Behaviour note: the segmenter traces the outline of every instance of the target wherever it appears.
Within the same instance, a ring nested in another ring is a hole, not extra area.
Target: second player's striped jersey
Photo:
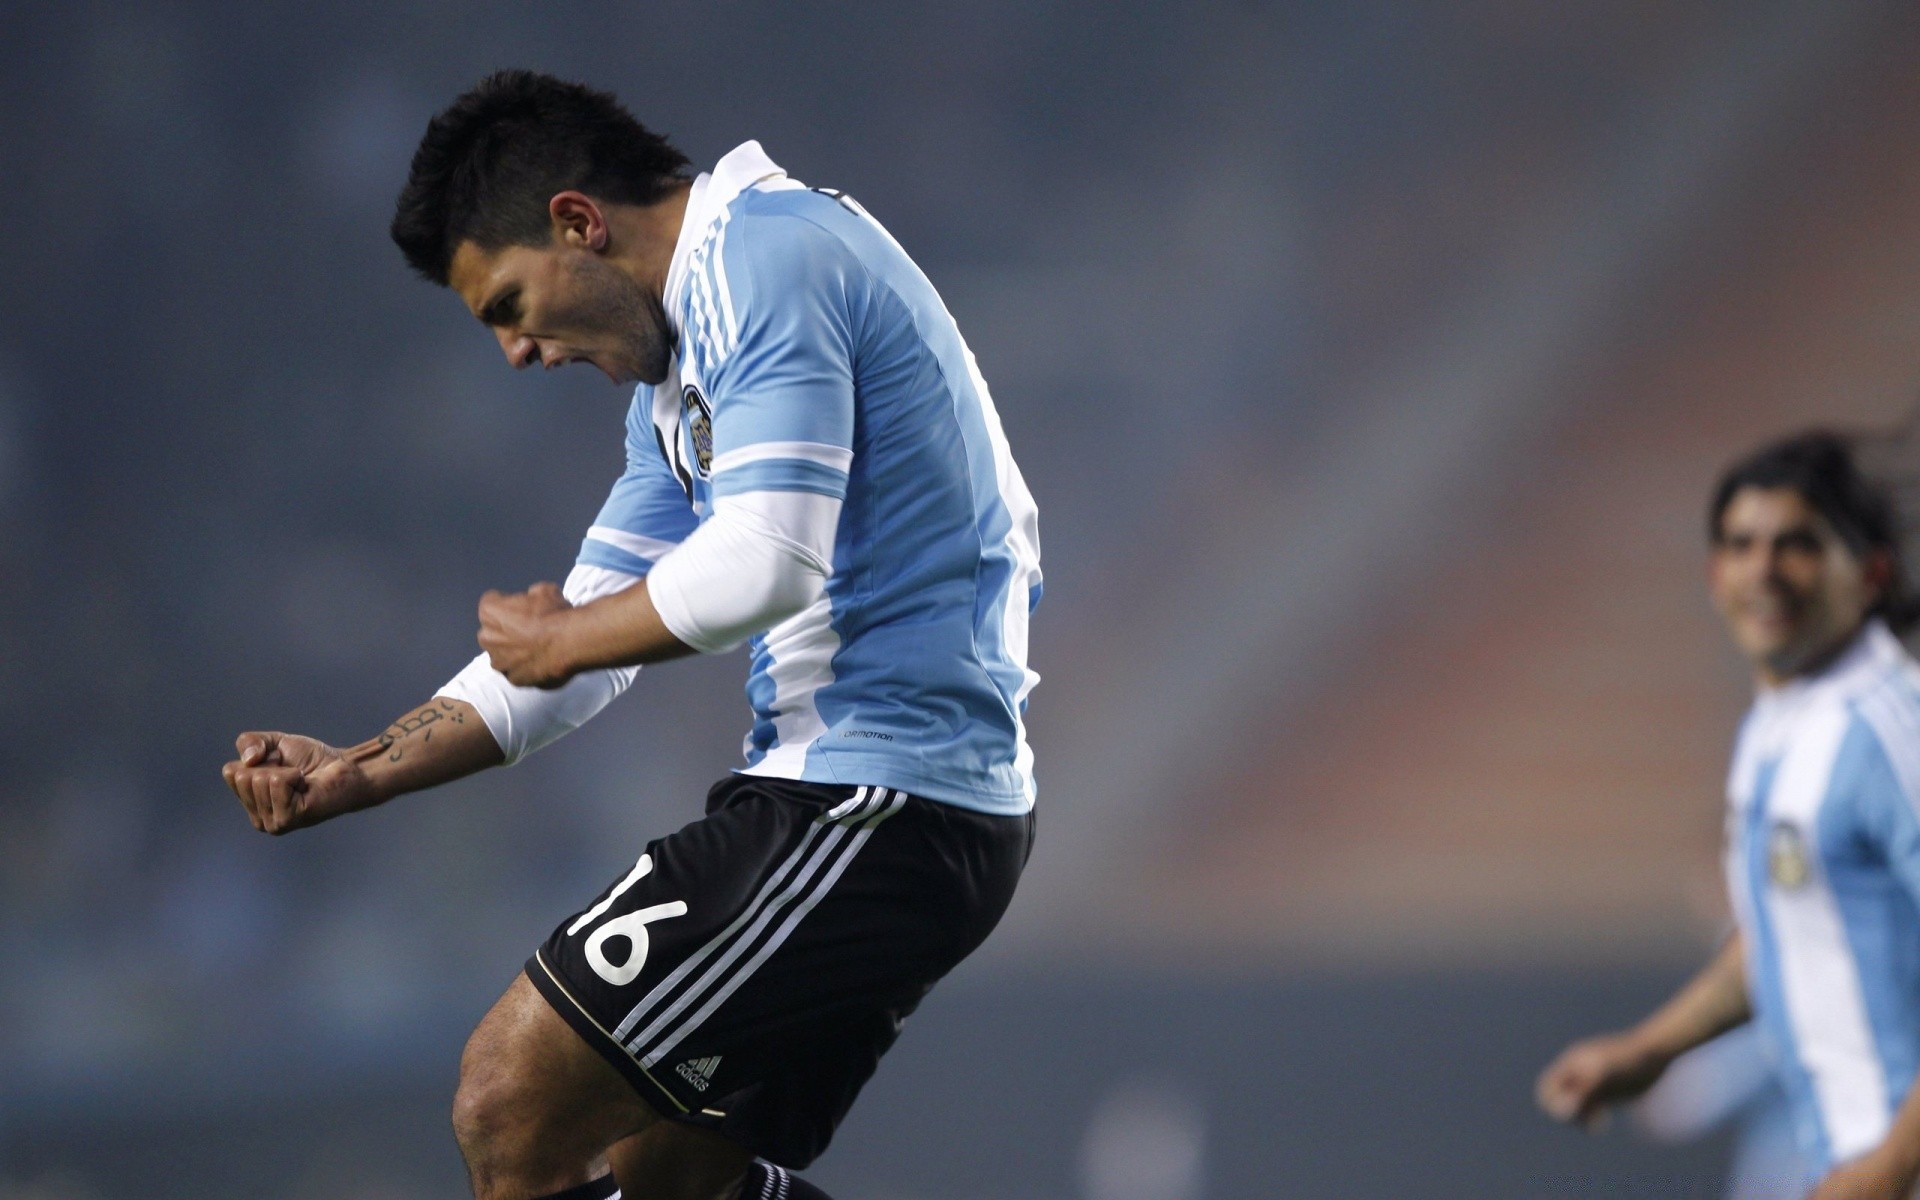
[[[1878,1145],[1920,1068],[1920,754],[1920,669],[1884,625],[1876,621],[1823,673],[1762,694],[1741,730],[1730,778],[1726,875],[1744,939],[1751,1002],[1790,1101],[1802,1149],[1820,1172]]]
[[[628,465],[583,543],[580,563],[642,575],[730,496],[837,510],[824,589],[811,606],[750,640],[752,728],[745,739],[746,772],[826,783],[884,786],[987,812],[1019,814],[1032,806],[1034,785],[1022,714],[1036,676],[1027,666],[1027,620],[1041,590],[1036,512],[975,361],[931,284],[894,240],[850,199],[793,182],[749,141],[696,181],[666,285],[665,308],[679,335],[674,372],[664,384],[638,388],[628,420]]]

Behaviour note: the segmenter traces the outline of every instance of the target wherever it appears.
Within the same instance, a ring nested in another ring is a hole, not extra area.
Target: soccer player
[[[1796,1137],[1813,1174],[1804,1183],[1819,1200],[1909,1197],[1920,1174],[1920,1091],[1912,1087],[1920,1060],[1920,818],[1920,669],[1893,633],[1911,620],[1890,502],[1859,471],[1845,440],[1816,432],[1769,445],[1728,470],[1709,506],[1711,596],[1737,647],[1752,665],[1758,696],[1738,736],[1730,774],[1725,866],[1738,929],[1708,965],[1671,1000],[1630,1030],[1577,1042],[1556,1057],[1539,1078],[1536,1099],[1555,1118],[1591,1125],[1605,1108],[1643,1093],[1678,1055],[1749,1019],[1757,1021],[1792,1111]]]
[[[258,830],[279,835],[522,757],[583,723],[626,688],[644,663],[751,646],[746,765],[709,791],[705,817],[659,839],[540,946],[466,1044],[452,1119],[479,1200],[629,1195],[637,1200],[807,1200],[824,1194],[788,1173],[814,1160],[923,995],[990,932],[1007,905],[1031,847],[1034,785],[1022,714],[1036,677],[1026,666],[1028,617],[1040,594],[1036,513],[974,359],[932,286],[897,243],[849,197],[793,181],[751,140],[691,180],[685,157],[602,92],[531,72],[491,75],[432,121],[416,153],[391,231],[412,267],[456,292],[517,367],[585,362],[636,388],[626,427],[626,467],[589,530],[567,582],[480,600],[480,655],[428,702],[349,749],[275,731],[242,733],[224,775]]]

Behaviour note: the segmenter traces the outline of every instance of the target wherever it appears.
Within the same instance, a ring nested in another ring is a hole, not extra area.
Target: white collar
[[[1738,805],[1750,798],[1760,764],[1781,754],[1799,726],[1801,717],[1819,705],[1836,702],[1844,703],[1867,690],[1908,661],[1905,649],[1881,619],[1870,619],[1832,663],[1816,675],[1796,677],[1779,686],[1760,689],[1738,739],[1728,781],[1729,795]]]
[[[701,173],[693,182],[664,288],[663,304],[671,320],[685,287],[691,255],[704,240],[708,228],[740,193],[767,179],[785,176],[785,172],[768,157],[757,140],[747,140],[720,159],[710,173]]]

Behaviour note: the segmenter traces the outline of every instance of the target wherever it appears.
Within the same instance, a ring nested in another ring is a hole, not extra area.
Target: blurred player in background
[[[1740,732],[1730,773],[1726,868],[1738,929],[1707,967],[1667,1003],[1630,1030],[1576,1042],[1550,1064],[1537,1082],[1538,1103],[1555,1118],[1589,1125],[1609,1106],[1644,1094],[1681,1053],[1749,1020],[1756,1021],[1789,1104],[1794,1130],[1811,1173],[1804,1186],[1819,1200],[1908,1198],[1920,1177],[1920,1092],[1912,1087],[1920,1060],[1920,669],[1896,637],[1916,615],[1903,575],[1894,508],[1885,492],[1864,477],[1846,440],[1815,432],[1768,446],[1731,468],[1716,487],[1709,509],[1711,595],[1737,647],[1753,666],[1758,697]]]
[[[454,1107],[454,1128],[479,1200],[629,1196],[642,1200],[821,1200],[820,1190],[786,1173],[814,1160],[918,1002],[1000,919],[1031,848],[1034,783],[1025,733],[1027,618],[1040,593],[1036,513],[973,358],[933,288],[894,240],[850,198],[795,182],[749,141],[691,180],[683,156],[603,93],[527,71],[493,75],[433,120],[416,154],[391,232],[415,269],[459,294],[517,367],[585,362],[636,388],[626,427],[626,469],[591,527],[567,583],[481,599],[480,656],[428,702],[371,740],[344,750],[289,733],[243,733],[224,775],[259,830],[280,834],[519,758],[583,723],[631,683],[640,664],[751,644],[747,765],[709,792],[706,817],[662,838],[542,945],[468,1041]]]

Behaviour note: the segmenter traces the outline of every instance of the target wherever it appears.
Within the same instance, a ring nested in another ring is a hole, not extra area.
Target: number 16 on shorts
[[[624,986],[636,978],[644,967],[650,944],[646,926],[651,922],[685,915],[689,908],[683,901],[673,901],[643,908],[617,917],[594,931],[585,941],[584,952],[589,965],[604,981],[616,986]],[[650,854],[643,854],[631,872],[602,900],[574,921],[567,929],[568,936],[575,935],[598,919],[628,889],[651,872],[653,865]],[[625,937],[632,945],[623,963],[615,964],[605,954],[605,943],[616,937]]]

